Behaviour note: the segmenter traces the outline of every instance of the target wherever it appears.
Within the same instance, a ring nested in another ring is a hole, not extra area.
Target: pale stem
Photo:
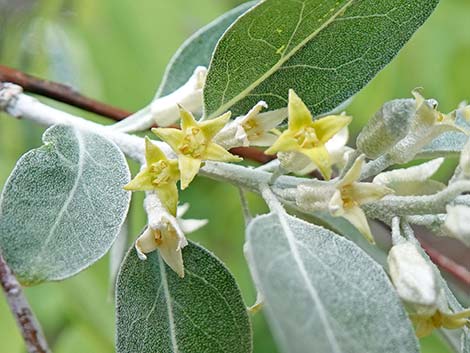
[[[109,127],[116,131],[129,133],[132,132],[145,131],[157,124],[160,126],[168,126],[179,120],[179,111],[178,104],[182,105],[188,110],[194,112],[200,112],[202,108],[202,88],[204,83],[207,70],[205,67],[197,67],[190,78],[185,84],[175,91],[163,97],[157,97],[147,106],[123,120]]]

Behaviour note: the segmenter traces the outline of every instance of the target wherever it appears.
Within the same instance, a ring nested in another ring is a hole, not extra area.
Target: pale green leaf
[[[120,150],[111,142],[101,136],[89,131],[84,131],[65,126],[53,126],[43,134],[44,146],[26,153],[18,162],[7,182],[3,191],[0,204],[0,247],[9,265],[23,284],[31,285],[48,280],[60,280],[71,276],[84,269],[102,257],[109,249],[118,234],[127,212],[130,198],[130,194],[121,188],[129,181],[130,176],[126,161]]]
[[[323,228],[308,223],[287,215],[270,214],[258,217],[250,223],[247,229],[247,254],[251,271],[257,287],[265,298],[267,315],[275,336],[284,352],[293,353],[317,352],[328,353],[410,353],[419,351],[411,324],[390,282],[382,268],[353,243]]]
[[[145,261],[139,259],[134,248],[129,252],[121,268],[117,285],[117,353],[152,353],[156,352],[163,353],[189,352],[206,353],[246,353],[252,351],[251,330],[245,306],[235,280],[222,263],[207,251],[194,243],[190,244],[182,250],[185,266],[185,277],[182,279],[164,263],[157,251],[150,253]]]
[[[237,20],[219,41],[210,67],[204,93],[206,117],[212,118],[229,109],[236,115],[244,114],[260,100],[266,101],[272,110],[286,106],[288,89],[292,88],[306,103],[315,115],[332,110],[364,87],[397,53],[434,10],[439,0],[416,0],[412,1],[394,0],[324,0],[265,0]]]
[[[157,93],[157,97],[168,95],[186,83],[193,73],[196,66],[208,66],[215,47],[219,39],[231,24],[241,15],[254,5],[258,1],[249,1],[226,13],[199,30],[186,40],[174,55],[167,67],[161,84]]]

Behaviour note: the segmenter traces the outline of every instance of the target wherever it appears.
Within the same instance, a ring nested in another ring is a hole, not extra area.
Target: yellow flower
[[[360,206],[363,204],[378,200],[389,194],[395,193],[393,190],[378,184],[363,182],[358,182],[364,162],[365,156],[361,155],[354,163],[350,169],[336,185],[336,190],[329,203],[329,209],[331,214],[336,217],[341,216],[345,218],[353,224],[366,238],[369,242],[374,243],[374,239],[371,232],[367,219],[364,212]]]
[[[146,137],[145,142],[145,150],[146,164],[140,172],[123,189],[133,191],[146,191],[155,190],[163,204],[172,215],[175,215],[178,201],[178,192],[176,183],[179,179],[178,160],[169,160],[161,150]]]
[[[299,152],[307,156],[317,166],[319,170],[326,179],[330,179],[331,175],[331,162],[329,153],[325,145],[332,137],[351,122],[351,117],[340,115],[332,115],[321,118],[317,120],[313,120],[311,113],[302,101],[293,90],[289,90],[288,117],[288,127],[271,147],[264,152],[267,154],[274,154],[278,152]]]
[[[197,122],[191,113],[179,106],[181,118],[181,130],[170,128],[157,128],[151,129],[155,134],[168,144],[178,156],[178,163],[181,176],[181,189],[185,189],[190,183],[198,172],[200,168],[202,161],[209,160],[228,162],[237,162],[242,159],[233,155],[217,144],[212,141],[214,136],[222,129],[230,118],[231,114],[229,112],[217,118],[202,122]]]
[[[434,138],[447,131],[453,131],[462,132],[468,135],[468,132],[463,128],[456,124],[457,115],[458,109],[448,114],[445,114],[437,110],[437,102],[432,103],[432,100],[426,100],[417,89],[411,92],[414,96],[416,101],[416,118],[412,127],[412,129],[415,133],[420,134],[427,133],[433,138]],[[466,114],[464,110],[464,117]]]
[[[458,329],[470,324],[470,309],[463,310],[457,313],[446,313],[438,309],[431,315],[427,315],[411,314],[410,317],[415,326],[416,330],[416,334],[418,338],[424,337],[432,333],[434,329],[444,328],[449,329]]]

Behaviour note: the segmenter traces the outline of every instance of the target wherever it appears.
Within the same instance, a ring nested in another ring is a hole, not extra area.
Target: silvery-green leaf
[[[129,233],[129,222],[125,221],[121,228],[119,233],[109,252],[109,275],[110,293],[114,292],[117,276],[122,262],[127,252],[129,245],[130,234]]]
[[[3,191],[0,206],[0,247],[9,265],[22,283],[30,285],[49,280],[60,280],[71,276],[91,265],[107,252],[118,234],[128,210],[130,194],[121,188],[130,180],[130,174],[124,157],[119,149],[113,143],[101,136],[89,131],[85,131],[66,126],[53,126],[46,131],[43,136],[44,145],[25,154],[18,162],[7,182]]]
[[[219,39],[231,24],[241,15],[254,5],[258,1],[249,1],[224,14],[195,33],[185,41],[172,58],[166,69],[164,77],[157,93],[157,97],[168,95],[186,83],[193,73],[195,68],[199,66],[208,66],[215,47]]]
[[[462,334],[462,353],[470,353],[470,329],[468,328],[464,328],[464,332]]]
[[[145,261],[139,259],[134,249],[130,250],[120,270],[117,286],[117,353],[174,353],[178,352],[217,353],[227,352],[234,353],[247,353],[252,351],[251,330],[246,308],[234,278],[221,262],[206,250],[197,245],[191,243],[182,250],[185,267],[185,277],[181,278],[164,263],[157,251],[150,253]]]
[[[247,227],[247,244],[246,251],[252,275],[259,290],[264,297],[268,318],[275,337],[284,352],[293,353],[317,352],[328,353],[410,353],[419,351],[416,338],[410,322],[390,282],[382,268],[353,243],[321,227],[313,225],[284,214],[270,214],[255,218]]]
[[[434,10],[439,0],[416,0],[412,1],[394,0],[381,1],[373,0],[300,0],[267,0],[260,3],[237,20],[219,41],[210,66],[204,91],[205,113],[209,119],[230,109],[235,116],[244,114],[260,100],[266,101],[272,110],[286,106],[288,89],[293,88],[315,114],[330,111],[360,90],[392,59]]]

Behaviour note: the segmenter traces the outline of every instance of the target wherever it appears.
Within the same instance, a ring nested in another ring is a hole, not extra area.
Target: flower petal
[[[370,243],[374,244],[375,242],[368,223],[367,219],[363,210],[359,207],[356,206],[345,209],[345,213],[342,216],[347,219],[350,223],[358,229]]]
[[[178,192],[177,188],[176,183],[166,183],[168,184],[163,184],[158,187],[156,191],[162,203],[173,216],[176,216],[177,207],[178,199]]]
[[[287,110],[286,108],[282,108],[276,110],[260,113],[256,119],[259,124],[264,131],[268,131],[278,126],[281,122],[285,120],[287,116]]]
[[[143,233],[138,238],[135,243],[135,248],[137,252],[138,256],[141,260],[146,260],[146,254],[156,250],[158,246],[156,240],[156,235],[154,230],[149,227],[147,227]]]
[[[179,219],[179,224],[182,230],[185,234],[188,234],[198,230],[199,229],[203,227],[208,223],[208,219]]]
[[[243,159],[239,157],[232,154],[226,150],[222,147],[214,143],[209,143],[203,155],[203,159],[206,160],[218,161],[227,162],[238,162],[242,160]]]
[[[387,195],[395,193],[393,190],[384,186],[372,183],[355,182],[351,186],[351,197],[360,205],[382,199],[382,198]]]
[[[231,116],[231,112],[227,112],[219,117],[199,123],[199,126],[204,134],[207,140],[211,140],[227,123],[229,120]]]
[[[313,126],[318,137],[321,142],[325,143],[329,140],[352,121],[352,119],[350,116],[342,115],[330,115],[317,120],[313,121],[312,126]]]
[[[365,159],[365,155],[360,155],[355,161],[351,167],[344,176],[340,183],[341,187],[343,185],[348,185],[352,184],[358,180],[359,180],[361,174]]]
[[[155,135],[157,135],[160,139],[169,144],[172,149],[177,153],[178,153],[178,149],[183,139],[184,135],[184,133],[180,130],[173,128],[153,128],[152,131]]]
[[[167,159],[166,155],[162,152],[158,146],[156,146],[146,135],[145,140],[145,154],[146,162],[147,166],[148,166],[161,160],[167,160]]]
[[[300,151],[300,147],[297,141],[293,136],[292,131],[286,130],[279,136],[274,144],[264,152],[265,154],[272,155],[278,152],[287,152]]]
[[[278,138],[279,137],[275,135],[267,132],[255,137],[249,137],[249,145],[262,147],[269,146],[273,145],[277,140]]]
[[[181,129],[184,130],[191,127],[196,127],[197,123],[192,113],[187,110],[182,106],[178,104],[181,120]]]
[[[302,128],[302,127],[310,125],[312,122],[312,116],[309,110],[304,103],[292,89],[289,90],[288,115],[289,116],[288,123],[288,129],[294,132]]]
[[[145,191],[154,190],[156,186],[152,183],[153,179],[151,174],[148,169],[149,168],[144,168],[126,185],[123,188],[128,191]]]
[[[184,277],[184,268],[181,248],[179,247],[180,240],[176,232],[170,224],[168,224],[166,229],[161,230],[161,239],[159,240],[158,249],[162,258],[170,268],[174,271],[182,278]]]
[[[192,158],[185,155],[179,155],[178,158],[179,167],[181,175],[181,190],[185,189],[191,182],[199,171],[201,164],[201,160]]]
[[[336,190],[330,200],[328,206],[330,214],[335,217],[343,216],[345,212],[344,205],[342,198],[342,196],[340,190]]]
[[[348,127],[344,127],[330,139],[325,143],[325,145],[330,154],[339,151],[343,150],[343,148],[346,144],[349,138],[349,131]]]
[[[328,180],[330,179],[332,171],[331,164],[331,160],[328,151],[324,145],[320,145],[320,146],[308,149],[301,149],[300,152],[310,158],[313,163],[318,167],[318,169],[325,179]]]

